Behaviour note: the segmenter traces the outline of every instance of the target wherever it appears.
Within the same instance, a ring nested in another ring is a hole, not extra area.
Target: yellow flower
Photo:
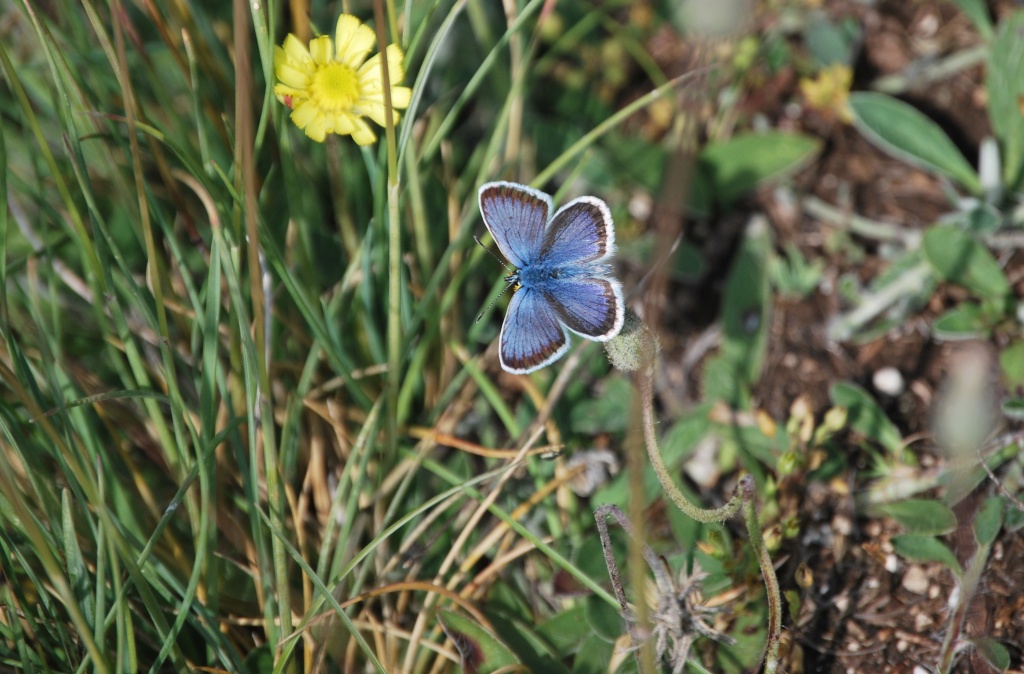
[[[837,118],[842,122],[849,123],[854,119],[849,106],[849,95],[852,82],[852,70],[847,66],[840,64],[835,64],[820,71],[816,79],[802,78],[799,84],[804,97],[810,107],[817,110],[827,116]]]
[[[320,36],[311,41],[308,50],[295,35],[289,34],[281,47],[275,47],[274,64],[277,81],[273,90],[279,101],[291,109],[291,120],[313,140],[323,142],[328,134],[351,135],[358,145],[367,145],[376,141],[376,135],[363,117],[368,117],[381,127],[386,125],[380,53],[365,61],[376,40],[374,31],[353,16],[343,14],[338,19],[333,44],[330,36]],[[404,78],[403,55],[400,46],[393,44],[386,48],[394,123],[399,121],[398,109],[407,109],[411,99],[411,89],[397,85]]]

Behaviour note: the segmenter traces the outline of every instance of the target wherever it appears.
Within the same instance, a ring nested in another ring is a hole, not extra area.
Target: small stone
[[[959,602],[960,586],[956,584],[953,588],[947,601],[947,605],[951,611],[956,609],[955,608]]]
[[[915,629],[918,633],[923,632],[934,623],[933,619],[927,613],[921,612],[916,615],[914,619]]]
[[[852,531],[852,523],[849,517],[837,513],[832,520],[832,527],[834,532],[844,536],[849,536]]]
[[[706,488],[711,488],[718,483],[721,471],[716,460],[718,455],[719,444],[713,437],[708,436],[698,444],[690,459],[684,464],[683,469],[690,478],[699,485]]]
[[[904,574],[901,584],[903,588],[912,593],[922,595],[927,592],[929,584],[928,579],[922,567],[915,565],[909,566]]]
[[[909,643],[905,640],[901,639],[896,642],[896,647],[898,652],[906,652],[909,647]]]
[[[872,377],[872,382],[876,390],[881,393],[895,398],[904,392],[906,387],[904,378],[897,368],[891,367],[884,367],[875,371]]]
[[[898,568],[898,557],[894,554],[887,554],[885,561],[885,569],[890,573],[895,573]]]

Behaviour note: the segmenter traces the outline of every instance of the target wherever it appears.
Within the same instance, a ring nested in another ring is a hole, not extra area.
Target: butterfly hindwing
[[[544,294],[534,289],[521,288],[512,295],[499,338],[499,354],[502,367],[507,371],[517,374],[524,374],[540,368],[559,358],[569,348],[568,336],[555,309]]]
[[[580,197],[570,202],[558,210],[547,227],[541,252],[542,257],[553,264],[560,265],[575,263],[583,264],[605,259],[614,252],[615,238],[611,215],[607,206],[602,200],[592,197]]]
[[[564,325],[574,332],[588,338],[598,341],[606,341],[619,334],[624,318],[624,306],[620,284],[614,280],[598,276],[562,279],[548,285],[547,296],[557,315]]]
[[[521,268],[535,261],[541,254],[545,229],[552,206],[550,196],[526,186],[507,182],[492,182],[482,186],[479,192],[479,203],[484,222],[503,255],[517,268]]]

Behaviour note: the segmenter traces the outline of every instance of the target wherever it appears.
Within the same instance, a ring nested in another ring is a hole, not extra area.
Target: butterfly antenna
[[[474,240],[477,244],[491,255],[505,270],[511,274],[513,273],[513,270],[508,267],[503,260],[496,255],[493,251],[484,244],[482,242],[476,235],[473,236]]]
[[[502,291],[494,298],[492,300],[478,316],[475,322],[479,322],[482,318],[484,314],[488,312],[493,306],[496,302],[499,299],[511,288],[515,285],[516,281],[510,281]]]

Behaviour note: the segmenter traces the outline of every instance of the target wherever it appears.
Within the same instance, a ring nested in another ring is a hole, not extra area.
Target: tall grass
[[[501,374],[492,350],[501,312],[477,313],[500,290],[502,271],[471,239],[482,231],[475,205],[476,187],[486,179],[509,178],[547,188],[580,176],[581,158],[630,114],[663,96],[679,83],[660,76],[634,105],[617,111],[595,100],[586,115],[538,112],[536,91],[537,65],[599,32],[613,7],[567,10],[582,23],[553,37],[543,33],[551,7],[542,2],[343,3],[404,48],[413,103],[376,146],[359,148],[344,137],[316,145],[295,128],[271,93],[273,48],[287,33],[330,33],[340,7],[332,2],[288,13],[282,3],[109,3],[25,0],[0,10],[3,113],[0,130],[0,269],[4,290],[0,298],[0,571],[0,656],[4,666],[31,671],[150,671],[204,667],[233,671],[454,671],[457,654],[438,626],[433,610],[456,606],[512,639],[513,605],[550,618],[559,612],[527,591],[567,572],[613,614],[618,605],[603,583],[603,568],[582,568],[579,548],[593,536],[589,510],[567,487],[562,464],[540,458],[552,445],[584,442],[565,433],[569,410],[548,397],[554,370],[522,379]],[[580,363],[565,398],[579,401],[609,367],[599,358]]]

